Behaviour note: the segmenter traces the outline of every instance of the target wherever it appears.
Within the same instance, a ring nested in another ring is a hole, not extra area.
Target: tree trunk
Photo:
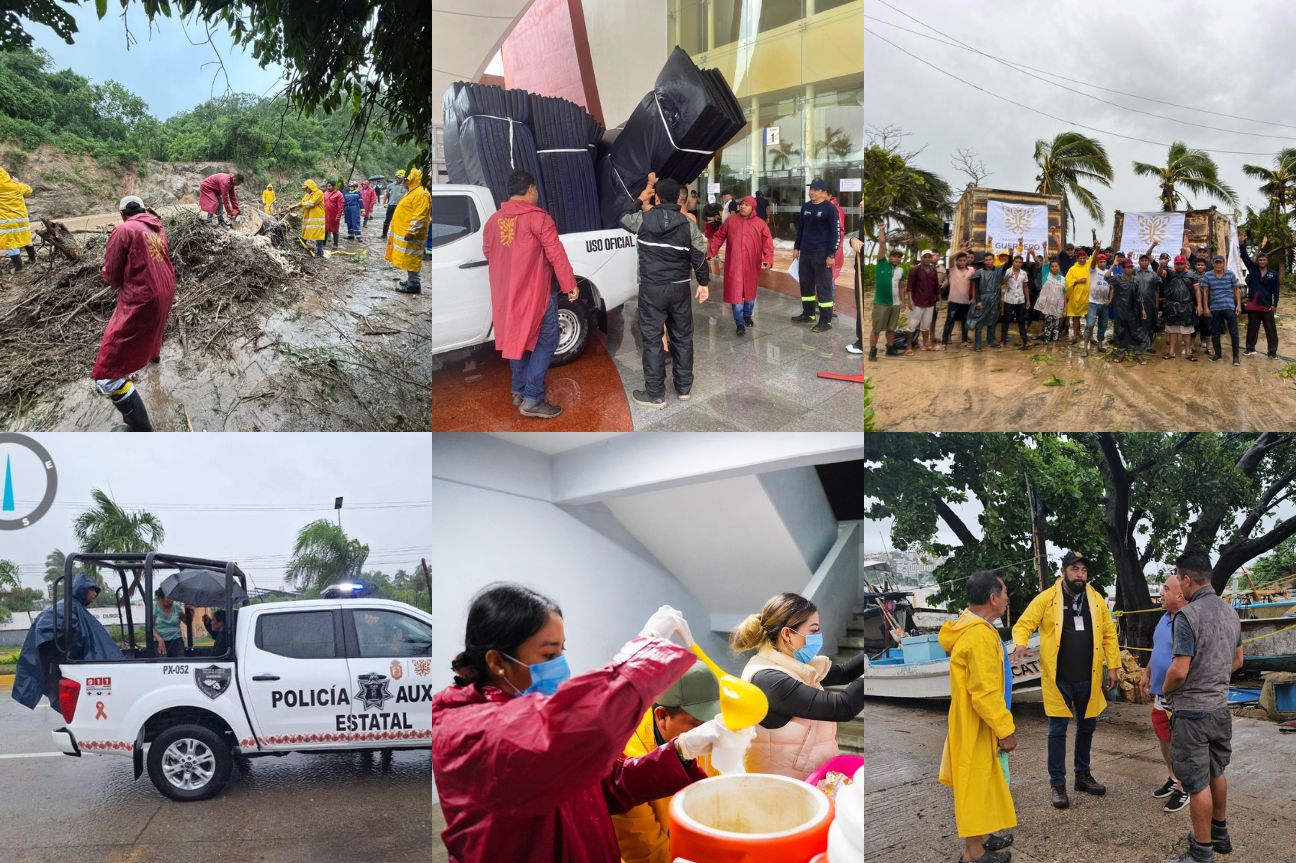
[[[1138,611],[1154,607],[1129,519],[1129,494],[1132,477],[1126,468],[1115,437],[1109,433],[1101,433],[1097,436],[1101,459],[1100,466],[1106,488],[1105,501],[1108,518],[1106,532],[1116,571],[1117,611]],[[1150,647],[1156,623],[1155,616],[1150,614],[1133,614],[1117,619],[1121,644],[1145,648]],[[1134,651],[1142,665],[1151,655],[1142,651]]]
[[[75,261],[79,258],[81,250],[75,239],[62,223],[45,219],[41,219],[44,229],[39,229],[35,232],[45,243],[50,245],[67,259]]]

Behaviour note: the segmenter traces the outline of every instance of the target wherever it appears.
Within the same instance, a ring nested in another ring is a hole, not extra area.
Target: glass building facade
[[[696,185],[703,201],[710,183],[738,197],[764,189],[775,207],[770,220],[775,239],[794,239],[797,214],[813,177],[827,180],[846,214],[848,232],[860,229],[860,192],[839,192],[840,180],[862,178],[864,139],[863,77],[863,0],[668,0],[668,52],[678,43],[699,66],[718,68],[730,84],[750,123],[719,155]]]

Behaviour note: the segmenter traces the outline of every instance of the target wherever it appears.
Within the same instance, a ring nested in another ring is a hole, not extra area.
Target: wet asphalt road
[[[430,755],[427,751],[396,752],[385,766],[381,756],[344,753],[250,759],[216,798],[198,803],[175,803],[159,794],[145,775],[135,782],[128,757],[87,755],[77,758],[56,753],[47,733],[54,721],[44,703],[33,713],[12,700],[9,685],[0,685],[0,859],[7,863],[141,863],[200,860],[204,863],[305,863],[309,861],[384,863],[428,863],[438,842],[433,826]]]

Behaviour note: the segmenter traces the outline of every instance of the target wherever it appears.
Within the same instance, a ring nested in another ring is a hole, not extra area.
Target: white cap
[[[142,210],[144,207],[144,203],[140,197],[132,195],[129,195],[122,198],[119,203],[119,211],[125,211],[130,204],[133,203],[137,204]]]
[[[920,257],[928,255],[935,255],[934,251],[930,249],[921,251]]]

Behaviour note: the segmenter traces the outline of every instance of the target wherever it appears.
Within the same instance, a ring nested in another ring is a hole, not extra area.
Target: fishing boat
[[[1244,599],[1235,598],[1234,607],[1241,619],[1272,618],[1286,616],[1296,611],[1296,598],[1279,598],[1266,601],[1251,602]]]
[[[888,649],[876,658],[871,659],[863,675],[866,696],[901,698],[950,699],[949,667],[950,661],[933,636],[921,635],[904,639],[901,646]],[[1012,666],[1012,686],[1014,690],[1038,687],[1041,674],[1039,654],[1039,636],[1037,632],[1029,641],[1026,657]]]
[[[1243,646],[1244,668],[1255,670],[1284,671],[1296,671],[1296,613],[1290,613],[1282,617],[1260,617],[1241,620]]]
[[[896,646],[896,642],[891,635],[892,623],[909,635],[917,635],[918,631],[913,621],[912,591],[885,590],[879,591],[868,591],[863,594],[863,599],[866,604],[862,613],[863,642],[865,650],[872,652]]]

